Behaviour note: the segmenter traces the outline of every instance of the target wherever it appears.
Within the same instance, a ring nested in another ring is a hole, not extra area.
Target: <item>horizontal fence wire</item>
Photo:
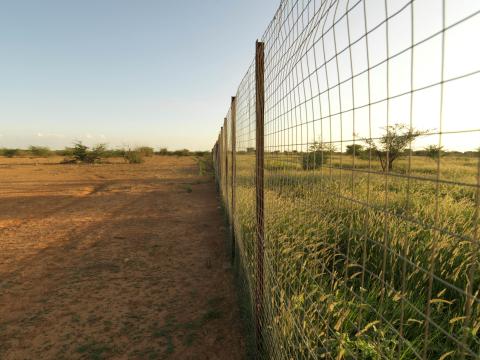
[[[480,41],[480,4],[479,0],[283,0],[260,41],[264,44],[263,86],[263,141],[257,141],[258,60],[251,63],[235,95],[235,106],[230,108],[212,153],[217,182],[231,228],[231,252],[248,328],[258,359],[480,359],[480,269],[479,265],[480,171]],[[262,167],[262,194],[258,193],[257,165]],[[264,155],[263,161],[256,156],[260,150]],[[261,224],[262,244],[258,236]]]

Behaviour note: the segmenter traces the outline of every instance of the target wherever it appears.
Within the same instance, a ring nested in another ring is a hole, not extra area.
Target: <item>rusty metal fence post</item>
[[[217,159],[216,158],[217,164],[217,179],[219,190],[220,197],[221,197],[222,191],[222,185],[223,187],[222,180],[223,174],[222,169],[222,165],[221,161],[223,149],[223,127],[221,127],[219,136],[218,140],[218,144]]]
[[[265,106],[264,102],[265,98],[264,94],[264,43],[257,41],[256,44],[255,77],[256,89],[256,174],[255,178],[256,192],[256,226],[257,257],[256,296],[256,315],[255,313],[256,327],[257,356],[262,353],[263,343],[263,318],[264,284],[264,118]]]
[[[223,147],[223,153],[224,159],[222,160],[225,171],[224,172],[223,200],[224,200],[226,210],[228,215],[229,211],[228,196],[228,145],[228,131],[227,120],[225,117],[224,121],[224,125],[223,130],[224,128]]]
[[[232,140],[231,168],[231,172],[232,176],[231,181],[231,186],[232,190],[231,197],[231,225],[231,235],[232,239],[231,258],[232,264],[235,257],[235,189],[236,167],[236,97],[232,97],[231,104],[231,136]]]

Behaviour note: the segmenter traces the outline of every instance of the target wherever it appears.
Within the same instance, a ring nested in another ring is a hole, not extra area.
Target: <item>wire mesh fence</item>
[[[255,341],[258,358],[289,359],[480,359],[480,271],[479,262],[480,172],[480,108],[477,103],[480,86],[480,2],[444,0],[284,0],[257,46],[256,56],[239,87],[213,151],[215,171],[232,232],[229,244]]]

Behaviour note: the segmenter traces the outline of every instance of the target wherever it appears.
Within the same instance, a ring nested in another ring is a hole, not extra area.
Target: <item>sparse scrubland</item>
[[[115,149],[109,148],[107,144],[100,144],[90,147],[79,141],[74,143],[72,147],[67,147],[61,150],[53,150],[45,146],[31,146],[27,149],[9,148],[0,148],[0,156],[11,158],[17,157],[22,158],[47,158],[57,156],[63,156],[62,163],[66,164],[77,163],[92,164],[106,162],[113,158],[122,158],[126,162],[132,164],[139,164],[144,162],[144,158],[156,155],[169,156],[191,156],[202,157],[210,152],[204,151],[191,151],[186,149],[170,151],[166,148],[161,148],[156,152],[154,148],[147,146],[140,146],[132,148],[117,148]]]

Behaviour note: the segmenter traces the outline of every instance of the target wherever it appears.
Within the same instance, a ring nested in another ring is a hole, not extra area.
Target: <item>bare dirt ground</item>
[[[232,274],[226,267],[224,244],[225,229],[214,186],[209,177],[200,176],[194,158],[153,157],[144,164],[63,165],[55,164],[59,159],[0,159],[0,359],[244,359],[244,352]]]

